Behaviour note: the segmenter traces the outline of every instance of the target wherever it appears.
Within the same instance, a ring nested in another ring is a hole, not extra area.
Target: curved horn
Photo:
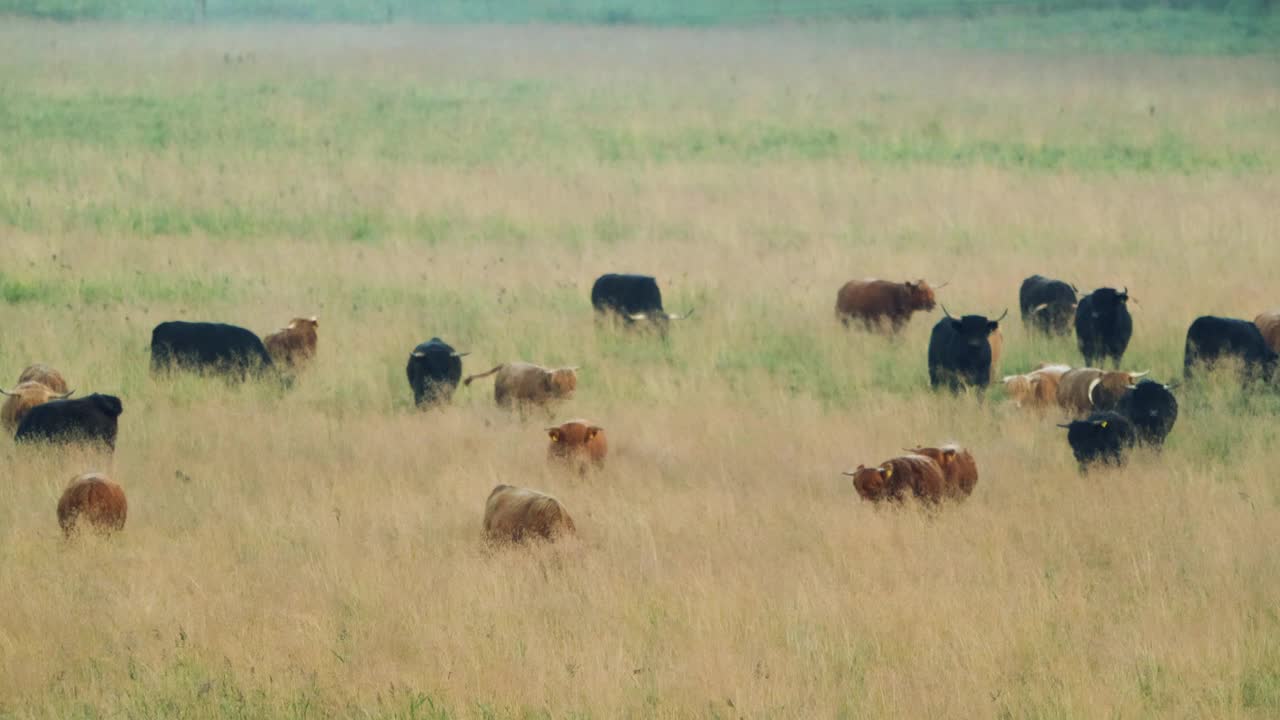
[[[1137,373],[1131,373],[1130,376],[1133,379],[1137,379],[1149,374],[1150,370]]]
[[[454,357],[459,358],[464,357],[470,354],[469,350],[468,352],[465,352],[461,353],[455,352],[451,353],[451,357]]]
[[[65,399],[71,396],[75,391],[73,388],[65,393],[51,396],[60,399]]]
[[[633,313],[626,316],[632,320],[642,320],[647,319],[648,315],[647,313]]]
[[[1057,427],[1067,429],[1068,429],[1072,426],[1069,424],[1057,424]]]
[[[949,280],[937,286],[933,289],[937,290],[941,289],[947,286],[951,281]]]
[[[1041,312],[1049,307],[1049,303],[1042,303],[1031,309],[1031,313],[1036,313]]]
[[[944,304],[941,306],[944,312],[944,315],[949,319],[953,319],[949,312],[945,306]]]
[[[1174,382],[1163,385],[1166,390],[1171,390],[1179,386],[1179,382]]]
[[[1006,308],[1001,316],[995,320],[997,323],[1004,319],[1008,314],[1008,308]]]
[[[849,476],[851,477],[857,475],[856,471],[852,471],[846,470],[841,472],[841,474],[845,476]]]
[[[1096,405],[1093,397],[1094,391],[1098,385],[1102,382],[1101,378],[1096,378],[1090,382],[1087,391],[1087,398],[1091,406]]]
[[[2,388],[0,388],[0,394],[3,394],[7,396],[16,396],[17,394],[13,392],[7,391]]]

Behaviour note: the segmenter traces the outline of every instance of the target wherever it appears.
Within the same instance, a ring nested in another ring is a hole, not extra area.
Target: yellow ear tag
[[[885,478],[887,479],[891,477],[893,472],[892,466],[887,466],[884,471]]]
[[[1106,428],[1108,427],[1108,421],[1102,421],[1101,423],[1101,427],[1105,429]]]

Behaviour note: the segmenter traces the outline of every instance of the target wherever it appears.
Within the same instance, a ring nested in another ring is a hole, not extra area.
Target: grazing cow
[[[1074,416],[1083,417],[1096,410],[1113,410],[1125,392],[1150,371],[1137,372],[1107,371],[1095,368],[1075,368],[1063,374],[1058,384],[1057,397],[1058,404]]]
[[[945,316],[933,327],[928,350],[928,364],[931,386],[935,389],[944,384],[953,391],[958,391],[966,385],[976,387],[980,392],[990,383],[992,374],[992,350],[989,338],[998,328],[1007,311],[996,320],[989,320],[985,316],[967,315],[955,320],[943,306]]]
[[[849,280],[838,290],[835,308],[836,315],[846,327],[855,319],[860,320],[867,330],[883,329],[886,321],[891,332],[899,332],[915,311],[932,311],[936,305],[934,289],[923,279],[898,283],[879,279]]]
[[[124,529],[127,513],[127,501],[122,488],[102,473],[88,473],[72,479],[57,504],[57,515],[60,527],[68,538],[72,537],[85,525],[99,534],[106,534]]]
[[[0,389],[0,393],[7,396],[3,406],[0,410],[0,423],[7,432],[14,432],[23,419],[32,408],[50,401],[65,399],[75,391],[69,391],[59,394],[39,382],[27,381],[19,384],[11,392]]]
[[[486,503],[483,522],[484,532],[488,540],[495,543],[520,543],[531,538],[552,541],[562,537],[575,535],[576,529],[572,517],[555,497],[533,490],[500,484],[493,489]]]
[[[1130,420],[1134,427],[1138,443],[1160,448],[1176,421],[1178,414],[1178,403],[1171,390],[1175,385],[1168,385],[1149,380],[1144,380],[1132,387],[1121,398],[1115,410]]]
[[[978,482],[978,472],[975,459],[970,451],[958,445],[950,444],[939,447],[920,447],[906,450],[908,452],[930,458],[936,462],[942,471],[944,479],[943,497],[961,500],[969,496]]]
[[[1078,346],[1087,365],[1093,366],[1108,358],[1118,367],[1132,335],[1132,318],[1127,307],[1128,298],[1127,287],[1122,291],[1118,292],[1112,288],[1100,288],[1081,299],[1076,308],[1075,321]]]
[[[1072,369],[1069,365],[1041,363],[1036,369],[1026,374],[1005,376],[1002,380],[1007,391],[1019,407],[1026,405],[1041,409],[1057,405],[1059,383],[1064,374]]]
[[[468,387],[473,380],[497,374],[494,383],[495,402],[502,407],[533,405],[544,405],[551,401],[571,398],[577,385],[576,367],[550,369],[539,365],[523,362],[513,362],[500,365],[487,372],[467,377],[463,382]]]
[[[313,317],[307,318],[294,318],[287,327],[265,336],[263,341],[268,353],[275,364],[294,369],[299,369],[315,355],[318,341],[317,331],[319,318]]]
[[[83,443],[100,442],[113,450],[117,433],[117,418],[123,412],[120,398],[96,393],[79,399],[54,400],[32,408],[20,423],[14,438],[18,442],[44,441],[62,443]]]
[[[1189,379],[1193,373],[1193,366],[1201,364],[1211,367],[1220,359],[1233,356],[1243,363],[1244,379],[1248,381],[1269,380],[1274,377],[1279,358],[1276,351],[1270,348],[1257,325],[1244,320],[1211,316],[1202,316],[1193,321],[1187,332],[1184,359],[1184,373]]]
[[[1020,287],[1019,300],[1022,319],[1025,326],[1045,334],[1056,335],[1064,335],[1069,332],[1072,317],[1077,305],[1077,291],[1074,286],[1062,281],[1048,278],[1037,274],[1025,279]]]
[[[1257,316],[1254,321],[1270,348],[1280,354],[1280,310],[1261,313]]]
[[[579,419],[566,422],[558,426],[546,428],[550,439],[548,447],[548,461],[557,464],[567,464],[577,469],[581,473],[585,473],[589,465],[602,469],[608,450],[607,437],[603,428],[586,420]]]
[[[419,345],[409,355],[409,363],[404,370],[409,379],[409,387],[413,389],[413,401],[418,407],[447,403],[453,399],[453,392],[458,386],[458,381],[462,379],[462,359],[471,353],[459,353],[449,344],[437,337],[433,338]]]
[[[941,468],[933,459],[922,455],[912,454],[893,458],[874,468],[867,468],[861,465],[854,471],[845,471],[844,475],[851,476],[854,487],[864,500],[878,502],[886,500],[900,502],[906,498],[908,492],[923,502],[938,503],[943,496],[946,482]]]
[[[596,312],[606,315],[612,314],[618,316],[628,325],[640,321],[649,321],[661,330],[665,330],[667,321],[687,318],[692,314],[692,310],[682,315],[668,313],[664,310],[660,290],[653,276],[611,273],[600,276],[592,286],[591,301]]]
[[[68,393],[68,385],[59,371],[47,365],[41,364],[34,364],[25,368],[21,373],[18,379],[19,384],[26,382],[37,382],[44,385],[56,393]]]
[[[1123,465],[1125,461],[1125,453],[1136,443],[1136,434],[1132,423],[1124,416],[1116,412],[1102,411],[1091,414],[1087,419],[1079,420],[1058,426],[1068,429],[1068,441],[1082,472],[1087,470],[1089,466],[1099,463],[1106,465]]]
[[[158,324],[153,330],[151,344],[151,371],[155,375],[178,369],[223,374],[230,378],[243,379],[250,374],[258,376],[273,368],[272,360],[259,337],[245,328],[221,323],[171,321]]]

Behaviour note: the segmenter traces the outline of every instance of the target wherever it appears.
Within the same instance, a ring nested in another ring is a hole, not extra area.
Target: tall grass
[[[1244,394],[1224,378],[1179,389],[1183,412],[1163,454],[1139,453],[1124,471],[1079,476],[1055,417],[1020,414],[995,390],[984,400],[931,394],[923,359],[932,315],[917,317],[897,340],[844,331],[831,315],[836,287],[853,276],[951,280],[940,296],[952,312],[1000,313],[1034,271],[1092,286],[1126,284],[1140,303],[1126,366],[1176,380],[1186,325],[1202,312],[1248,317],[1277,303],[1267,274],[1276,264],[1280,98],[1272,59],[1059,57],[867,48],[823,30],[248,28],[206,30],[10,24],[0,30],[0,237],[0,373],[40,360],[62,368],[79,392],[116,392],[126,405],[115,458],[34,452],[0,442],[0,717],[379,717],[1273,717],[1280,712],[1280,650],[1276,393]],[[587,416],[607,427],[613,452],[602,475],[564,476],[544,465],[546,420],[506,415],[481,386],[460,390],[447,410],[414,412],[403,368],[411,347],[436,334],[467,352],[469,370],[515,359],[583,366],[578,395],[545,419]],[[147,375],[148,333],[162,319],[218,319],[268,333],[298,314],[320,315],[320,356],[292,390]],[[937,513],[861,504],[840,470],[885,459],[907,445],[951,440],[973,447],[982,476],[973,498]],[[498,482],[554,492],[575,516],[580,538],[561,546],[490,552],[479,537],[483,499]],[[698,308],[665,342],[595,326],[587,297],[592,279],[609,270],[657,274],[671,309]],[[66,480],[87,469],[108,469],[130,496],[128,527],[112,541],[63,542],[53,508]],[[1050,359],[1080,363],[1072,341],[1026,337],[1013,311],[1005,327],[1008,371]]]

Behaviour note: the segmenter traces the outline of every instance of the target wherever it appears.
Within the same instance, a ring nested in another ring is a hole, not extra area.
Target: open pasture
[[[1011,312],[1004,324],[1006,373],[1046,360],[1081,363],[1073,341],[1028,338],[1016,316],[1018,283],[1036,271],[1091,288],[1126,285],[1140,304],[1125,367],[1179,380],[1185,328],[1200,313],[1247,317],[1280,304],[1280,65],[1275,58],[1030,54],[860,46],[831,28],[754,29],[56,26],[9,21],[0,26],[0,384],[36,360],[59,367],[79,394],[112,392],[125,403],[114,459],[34,453],[0,443],[0,718],[449,717],[1268,718],[1280,715],[1279,401],[1273,391],[1244,395],[1228,381],[1178,389],[1183,412],[1162,454],[1138,453],[1125,470],[1079,476],[1056,417],[1017,412],[996,388],[983,400],[930,393],[925,365],[927,333],[942,311],[917,316],[896,340],[843,329],[832,314],[836,289],[850,277],[929,278],[952,314]],[[577,394],[553,418],[589,417],[609,430],[610,454],[604,471],[581,478],[546,466],[546,417],[521,418],[493,407],[490,384],[461,388],[444,411],[415,412],[403,368],[412,347],[436,334],[465,352],[467,374],[513,359],[581,367]],[[319,356],[292,389],[147,375],[149,332],[161,320],[218,320],[265,333],[310,314],[319,316]],[[969,500],[932,514],[863,504],[840,471],[953,439],[973,449],[982,477]],[[480,539],[483,502],[499,482],[552,492],[575,517],[579,538],[561,545],[490,553]],[[670,311],[698,310],[663,342],[596,328],[587,296],[594,277],[612,271],[656,274]],[[64,543],[53,510],[68,479],[89,470],[107,470],[128,494],[128,524],[116,538]]]

